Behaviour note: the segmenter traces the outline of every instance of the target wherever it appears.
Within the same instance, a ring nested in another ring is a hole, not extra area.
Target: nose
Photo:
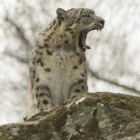
[[[105,21],[105,20],[101,18],[100,17],[99,23],[103,25],[104,27]]]

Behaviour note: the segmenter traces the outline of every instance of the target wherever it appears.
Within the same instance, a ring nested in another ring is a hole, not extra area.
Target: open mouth
[[[101,32],[101,29],[89,29],[85,30],[80,33],[79,40],[79,45],[81,49],[85,51],[86,49],[90,49],[90,45],[89,47],[86,43],[86,38],[88,33],[93,30],[98,30],[96,31],[100,30]]]

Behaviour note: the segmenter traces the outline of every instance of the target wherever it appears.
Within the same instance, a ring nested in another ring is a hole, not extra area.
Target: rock
[[[9,124],[0,126],[0,140],[140,140],[140,97],[121,94],[103,93],[95,93],[91,94],[89,93],[78,97],[72,101],[65,102],[48,112],[42,112],[30,118],[27,122],[14,124]]]

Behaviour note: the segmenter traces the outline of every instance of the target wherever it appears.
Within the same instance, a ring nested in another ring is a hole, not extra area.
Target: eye
[[[92,16],[88,15],[82,15],[82,17],[87,17],[88,18]]]

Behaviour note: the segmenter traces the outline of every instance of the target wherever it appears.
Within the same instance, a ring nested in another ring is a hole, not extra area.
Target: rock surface
[[[121,94],[103,93],[95,93],[91,94],[89,93],[78,97],[72,101],[65,102],[60,105],[52,110],[48,112],[42,112],[36,115],[27,121],[28,122],[13,124],[9,124],[0,126],[0,140],[140,140],[140,97]]]

